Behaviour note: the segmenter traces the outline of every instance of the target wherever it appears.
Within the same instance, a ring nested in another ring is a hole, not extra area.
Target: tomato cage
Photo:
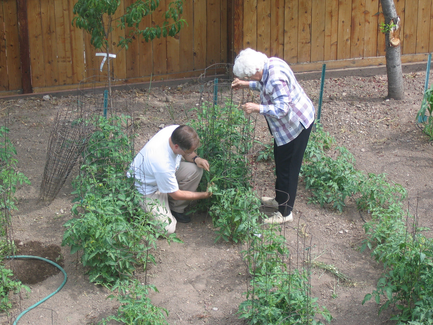
[[[57,112],[49,138],[47,146],[47,151],[45,167],[40,189],[39,200],[43,201],[49,204],[54,200],[63,186],[74,167],[83,155],[88,143],[92,136],[95,130],[95,117],[102,116],[109,119],[115,116],[126,115],[124,131],[132,138],[133,132],[132,114],[128,109],[128,101],[125,95],[125,87],[123,84],[121,90],[117,87],[121,83],[113,78],[108,83],[107,76],[102,73],[97,72],[96,74],[81,81],[76,95],[67,106],[57,107]]]

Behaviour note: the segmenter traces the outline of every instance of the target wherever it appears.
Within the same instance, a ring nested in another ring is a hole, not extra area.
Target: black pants
[[[305,129],[299,134],[297,138],[286,144],[281,146],[277,146],[274,141],[274,156],[276,167],[276,182],[275,186],[276,194],[276,200],[279,204],[279,211],[284,217],[290,214],[293,208],[296,196],[299,176],[304,154],[309,138],[314,123],[307,129]]]

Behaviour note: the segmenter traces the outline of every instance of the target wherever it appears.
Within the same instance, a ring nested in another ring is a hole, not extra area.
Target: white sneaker
[[[275,212],[274,212],[272,216],[268,218],[264,219],[264,223],[271,224],[279,224],[293,221],[293,218],[292,211],[288,216],[284,217],[282,215],[279,211]]]
[[[276,198],[268,197],[262,197],[261,200],[261,202],[264,206],[276,209],[278,209],[279,204],[278,203],[275,199]]]

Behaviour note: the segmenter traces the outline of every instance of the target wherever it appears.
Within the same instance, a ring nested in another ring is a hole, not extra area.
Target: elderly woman
[[[297,81],[289,65],[284,61],[275,57],[268,58],[265,54],[248,48],[240,52],[235,61],[233,72],[236,77],[232,83],[232,89],[248,88],[260,91],[260,104],[248,102],[241,107],[247,113],[258,113],[265,116],[270,131],[274,139],[274,156],[276,168],[275,198],[262,197],[262,203],[279,210],[263,221],[267,223],[282,223],[293,220],[292,212],[296,196],[299,174],[304,154],[313,125],[315,109],[311,101]]]

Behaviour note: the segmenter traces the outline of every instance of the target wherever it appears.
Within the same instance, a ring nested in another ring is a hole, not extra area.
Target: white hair
[[[263,53],[254,50],[250,48],[246,49],[242,50],[236,58],[234,64],[233,71],[234,75],[240,78],[248,78],[252,76],[257,72],[263,70],[265,65],[269,58]]]

